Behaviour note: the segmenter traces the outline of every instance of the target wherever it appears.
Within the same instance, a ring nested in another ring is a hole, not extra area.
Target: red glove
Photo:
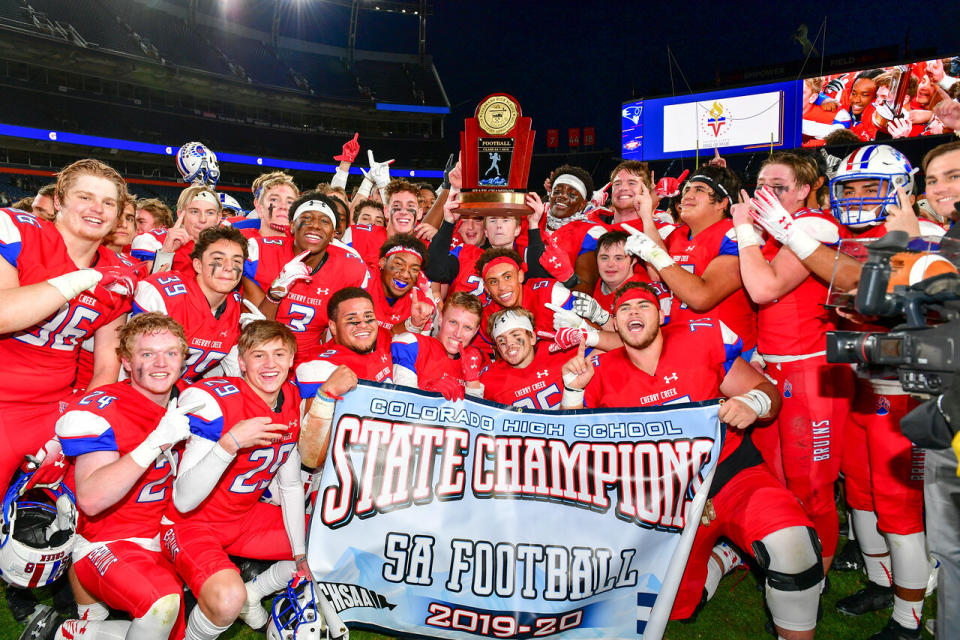
[[[682,174],[677,178],[665,177],[660,179],[655,186],[655,190],[659,198],[674,197],[680,194],[680,187],[690,171],[685,169]]]
[[[26,460],[21,466],[21,470],[28,473],[33,472],[32,476],[25,486],[25,491],[36,486],[51,487],[58,486],[67,473],[69,461],[62,451],[59,440],[52,438],[44,444],[42,448],[33,456],[25,456]]]
[[[341,162],[346,162],[353,163],[359,152],[360,148],[358,141],[358,131],[352,139],[343,144],[341,155],[334,156],[334,159]]]
[[[566,252],[559,248],[556,243],[555,237],[551,236],[547,243],[544,251],[539,260],[542,267],[548,271],[552,277],[562,283],[570,279],[574,274],[574,268]]]
[[[122,297],[129,297],[133,295],[139,278],[138,273],[134,267],[120,266],[95,267],[95,269],[103,275],[97,287],[101,287],[112,293]]]
[[[462,373],[463,378],[465,382],[473,382],[478,380],[484,364],[484,357],[482,353],[478,348],[469,346],[465,348],[461,345],[460,350]]]
[[[549,332],[538,332],[538,336],[554,340],[553,344],[549,345],[548,350],[551,353],[568,350],[576,347],[587,338],[587,330],[583,329],[577,329],[570,327],[563,327],[551,335]]]
[[[465,393],[463,385],[460,382],[448,375],[444,374],[443,376],[432,380],[421,382],[420,388],[427,391],[439,392],[447,401],[456,401],[464,398]]]

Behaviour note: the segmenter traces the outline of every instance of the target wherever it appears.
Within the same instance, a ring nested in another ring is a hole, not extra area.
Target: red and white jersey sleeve
[[[136,235],[131,244],[131,255],[141,261],[155,261],[157,252],[161,250],[168,232],[167,228],[157,228],[150,231]],[[194,241],[190,240],[174,252],[171,270],[189,273],[193,271],[192,260],[190,256],[194,246]]]
[[[264,292],[268,291],[270,286],[285,265],[295,257],[292,238],[270,237],[256,236],[247,239],[248,255],[244,265],[244,276],[257,284]]]
[[[208,302],[195,277],[182,272],[170,271],[155,274],[138,283],[133,304],[132,315],[147,312],[160,312],[175,320],[183,327],[189,350],[188,358],[181,379],[188,383],[194,382],[219,363],[238,343],[240,332],[239,318],[241,311],[240,296],[235,292],[228,294],[222,306],[215,312],[211,310]]]
[[[571,291],[555,280],[547,278],[539,278],[524,282],[522,289],[523,293],[520,306],[532,311],[534,315],[534,331],[541,331],[554,332],[553,320],[554,311],[546,307],[548,303],[567,310],[572,310],[574,300]],[[474,340],[474,345],[480,347],[489,355],[494,354],[493,341],[487,332],[487,326],[488,318],[494,313],[504,308],[498,303],[485,297],[480,330],[477,334],[479,338]]]
[[[278,441],[268,446],[243,448],[227,467],[216,486],[197,508],[186,514],[180,514],[175,518],[219,522],[228,522],[241,518],[256,504],[280,467],[296,447],[299,434],[299,400],[296,387],[288,381],[281,388],[282,401],[278,411],[266,405],[247,383],[240,378],[205,379],[186,389],[180,396],[179,403],[183,407],[199,402],[204,406],[188,415],[192,436],[215,442],[242,420],[255,417],[268,417],[272,423],[286,426]]]
[[[685,225],[679,227],[666,238],[666,248],[678,266],[698,276],[702,277],[711,262],[721,256],[733,256],[739,259],[739,252],[732,220],[724,218],[691,238],[689,228]],[[714,307],[701,313],[693,311],[676,295],[671,310],[671,320],[675,322],[686,322],[694,319],[708,317],[721,320],[741,337],[748,353],[757,344],[757,328],[756,307],[748,297],[745,290],[740,287]]]
[[[580,254],[597,250],[597,241],[608,230],[605,226],[596,222],[581,221],[577,220],[566,224],[555,231],[546,239],[555,238],[559,247],[567,254],[573,265]]]
[[[288,326],[294,334],[297,341],[296,363],[304,362],[314,358],[327,340],[328,323],[327,304],[331,295],[341,288],[351,286],[369,289],[371,280],[369,271],[355,253],[328,245],[325,260],[309,281],[297,281],[277,308],[276,320]]]
[[[370,269],[378,268],[380,258],[379,253],[381,247],[388,238],[385,226],[364,224],[352,224],[345,232],[340,241],[349,246],[358,253]]]
[[[394,336],[391,348],[393,363],[393,378],[396,383],[408,386],[416,386],[419,382],[436,379],[446,375],[458,380],[461,384],[465,383],[462,377],[462,367],[459,357],[451,357],[437,338],[405,332]]]
[[[66,455],[73,457],[100,451],[113,451],[122,457],[137,447],[155,428],[165,413],[165,408],[148,399],[125,381],[101,387],[74,401],[57,421],[56,431]],[[80,511],[77,532],[88,542],[133,539],[150,540],[159,533],[161,520],[172,494],[173,471],[166,456],[158,456],[122,498],[113,505],[92,517]]]
[[[313,398],[319,388],[329,377],[338,366],[343,365],[348,366],[360,379],[376,382],[391,383],[393,366],[390,347],[391,343],[390,333],[379,329],[374,351],[367,353],[358,353],[332,341],[324,345],[322,351],[312,360],[302,363],[297,367],[294,381],[300,392],[300,398],[304,400]]]
[[[552,410],[560,407],[563,392],[562,367],[571,357],[569,352],[550,353],[547,342],[537,343],[533,361],[527,367],[513,367],[501,359],[493,363],[480,375],[480,381],[484,387],[484,398],[503,404],[533,409]]]
[[[67,302],[50,316],[30,328],[0,336],[0,359],[4,364],[0,377],[0,402],[46,403],[61,400],[71,395],[77,372],[77,355],[81,343],[101,328],[129,311],[130,300],[111,294],[98,286],[92,292],[84,291]],[[22,211],[11,209],[0,209],[0,258],[16,269],[20,286],[31,285],[78,269],[68,253],[62,237],[54,225]],[[124,266],[125,262],[115,253],[100,246],[93,262],[92,267]]]

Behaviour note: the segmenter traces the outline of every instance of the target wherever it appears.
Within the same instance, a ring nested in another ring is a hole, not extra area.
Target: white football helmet
[[[183,181],[192,184],[202,184],[214,188],[219,180],[220,172],[216,154],[206,146],[198,142],[188,142],[178,150],[176,158],[177,167],[181,174]]]
[[[74,495],[68,488],[58,483],[57,487],[28,487],[32,473],[22,475],[8,490],[3,501],[3,511],[0,515],[0,577],[11,585],[27,588],[41,587],[49,584],[65,573],[71,562],[71,552],[74,544],[77,515]]]
[[[295,577],[287,586],[283,593],[274,599],[271,612],[271,617],[266,629],[267,640],[319,640],[323,638],[349,638],[349,632],[333,608],[322,593],[316,593],[313,581]]]
[[[238,201],[232,196],[224,192],[217,192],[225,215],[242,216],[246,216],[246,213]]]
[[[897,204],[897,187],[903,187],[908,196],[914,188],[914,175],[916,171],[905,156],[895,148],[887,145],[867,145],[856,150],[840,162],[830,183],[831,206],[834,215],[842,225],[860,226],[877,224],[887,217],[887,206]],[[843,197],[844,185],[848,183],[868,180],[878,180],[876,196],[864,197]]]

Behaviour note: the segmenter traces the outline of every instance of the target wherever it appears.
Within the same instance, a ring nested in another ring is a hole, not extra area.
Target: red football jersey
[[[523,283],[520,306],[532,311],[535,319],[534,327],[535,331],[554,332],[553,318],[554,312],[545,306],[547,302],[571,311],[573,307],[573,297],[568,289],[555,280],[543,278],[530,280]],[[475,339],[473,345],[484,348],[488,353],[493,354],[493,341],[487,332],[487,325],[488,319],[493,313],[505,309],[499,303],[485,296],[483,300],[484,304],[478,337],[483,339]]]
[[[327,304],[331,294],[344,287],[353,286],[370,289],[370,275],[365,265],[354,253],[331,244],[326,250],[326,258],[312,273],[312,280],[295,282],[277,309],[276,320],[286,325],[293,331],[297,341],[296,363],[305,362],[316,357],[325,342],[329,320],[327,313]]]
[[[268,291],[270,286],[285,265],[297,255],[294,250],[292,238],[270,237],[255,236],[248,238],[248,256],[244,266],[244,276],[257,283],[264,292]]]
[[[131,243],[131,255],[141,261],[155,261],[157,252],[161,250],[167,234],[168,228],[159,227],[150,231],[136,235]],[[191,239],[174,252],[171,270],[189,273],[194,272],[191,255],[195,242]]]
[[[414,375],[420,382],[437,379],[447,375],[464,384],[461,361],[459,356],[451,357],[438,339],[433,337],[405,332],[394,337],[391,348],[394,367],[404,369],[408,379],[410,374]],[[399,371],[395,377],[400,381],[402,376]],[[486,363],[485,358],[480,365],[481,370]]]
[[[484,386],[484,398],[503,404],[526,408],[547,410],[559,408],[563,392],[562,367],[571,357],[569,352],[549,353],[549,342],[541,342],[535,345],[535,355],[533,361],[527,367],[513,367],[501,359],[494,362],[480,375],[480,381]]]
[[[129,380],[100,387],[71,403],[56,424],[56,431],[65,454],[73,457],[97,451],[116,451],[121,457],[136,448],[155,428],[167,409],[150,400],[130,385]],[[126,494],[113,505],[93,517],[79,512],[77,533],[90,542],[135,538],[152,539],[159,533],[161,519],[171,498],[174,471],[166,457],[161,455],[145,471]],[[172,455],[179,456],[179,449]]]
[[[558,246],[567,254],[572,264],[575,264],[577,259],[581,254],[597,250],[597,241],[607,230],[604,225],[594,222],[577,220],[569,222],[550,234],[544,231],[544,241],[548,242],[551,238],[555,238]]]
[[[701,277],[712,260],[723,255],[739,256],[732,219],[724,218],[691,238],[689,226],[681,225],[667,237],[665,243],[670,255],[681,268]],[[697,313],[688,308],[679,298],[675,297],[671,310],[671,321],[682,323],[701,318],[715,318],[721,320],[743,340],[745,351],[749,351],[756,346],[757,332],[756,307],[748,297],[742,286],[711,309],[703,313]]]
[[[379,251],[388,238],[386,228],[380,225],[358,224],[352,224],[343,235],[342,242],[350,246],[359,253],[363,260],[371,270],[379,267],[380,256]]]
[[[58,401],[70,395],[77,373],[78,350],[83,341],[130,309],[129,299],[113,295],[98,286],[93,293],[84,291],[66,303],[52,315],[28,329],[0,336],[0,359],[4,364],[0,387],[0,402],[45,403]],[[18,210],[0,208],[0,257],[16,269],[21,287],[78,270],[67,251],[63,238],[53,224]],[[92,267],[122,266],[126,263],[114,252],[101,246],[93,261]]]
[[[461,243],[451,247],[450,253],[458,257],[459,265],[459,271],[457,276],[451,284],[448,291],[448,296],[457,291],[465,291],[479,297],[483,294],[483,281],[481,276],[476,273],[475,267],[478,260],[485,250],[480,247]]]
[[[300,399],[312,399],[319,388],[339,365],[346,365],[361,379],[376,382],[392,382],[393,363],[391,353],[391,336],[389,332],[381,329],[378,333],[374,350],[368,353],[359,353],[332,341],[328,342],[321,347],[322,351],[314,359],[299,365],[296,370],[294,382],[300,390]]]
[[[281,433],[282,437],[271,445],[241,449],[223,474],[217,485],[198,507],[189,513],[175,515],[174,519],[184,519],[227,522],[241,518],[257,503],[279,468],[297,446],[300,428],[299,399],[296,387],[289,381],[282,386],[279,411],[269,407],[242,378],[205,379],[187,388],[180,396],[180,404],[184,407],[196,402],[203,402],[203,407],[187,415],[193,436],[216,441],[240,421],[255,417],[269,417],[272,423],[285,425],[287,429]]]
[[[241,329],[239,323],[241,310],[240,296],[235,292],[228,294],[222,306],[215,312],[211,311],[210,306],[196,279],[195,272],[191,275],[185,272],[170,271],[154,274],[138,283],[131,315],[153,311],[162,313],[177,321],[183,328],[189,349],[189,353],[181,379],[188,383],[192,383],[217,364],[237,345]]]
[[[663,283],[650,281],[645,271],[641,274],[635,273],[624,282],[621,286],[629,282],[645,283],[657,292],[661,309],[664,313],[666,322],[670,317],[673,298],[670,292]],[[615,291],[609,291],[603,281],[598,279],[593,296],[604,309],[612,314],[616,312],[614,307]]]
[[[410,317],[412,304],[411,292],[396,299],[387,296],[382,284],[380,268],[370,268],[370,277],[367,289],[373,298],[375,314],[380,327],[388,332],[396,325],[404,322]],[[413,286],[419,289],[418,294],[419,300],[433,303],[432,297],[424,292],[424,282],[428,288],[430,283],[421,272],[417,282]]]
[[[757,319],[758,325],[758,348],[763,355],[799,356],[825,351],[825,332],[836,328],[834,316],[824,307],[827,297],[827,284],[811,273],[801,284],[775,301],[759,306]],[[841,233],[840,226],[833,217],[804,208],[793,214],[794,224],[803,229],[812,237],[828,245],[836,245]],[[773,239],[768,239],[762,249],[765,259],[771,262],[781,249],[780,243]]]
[[[724,397],[719,388],[728,371],[742,352],[743,344],[739,337],[722,322],[708,318],[700,318],[687,322],[670,324],[662,329],[664,339],[663,348],[654,374],[650,375],[636,367],[630,360],[622,347],[601,355],[592,356],[595,372],[585,391],[584,406],[589,408],[612,407],[642,407],[702,401]],[[721,461],[739,446],[743,436],[743,431],[729,428],[720,457]]]

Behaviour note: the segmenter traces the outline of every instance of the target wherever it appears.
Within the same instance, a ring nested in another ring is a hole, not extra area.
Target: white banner
[[[695,403],[656,409],[534,411],[469,400],[453,403],[413,389],[363,382],[337,404],[332,437],[308,535],[308,560],[318,586],[348,625],[391,633],[450,638],[636,638],[659,638],[672,604],[685,556],[673,565],[671,584],[663,583],[686,522],[689,538],[695,530],[722,441],[716,403]],[[655,620],[650,617],[662,589]]]
[[[663,107],[663,152],[706,150],[724,147],[779,144],[783,138],[782,92],[776,91],[751,95],[720,98],[707,101],[695,101]]]

